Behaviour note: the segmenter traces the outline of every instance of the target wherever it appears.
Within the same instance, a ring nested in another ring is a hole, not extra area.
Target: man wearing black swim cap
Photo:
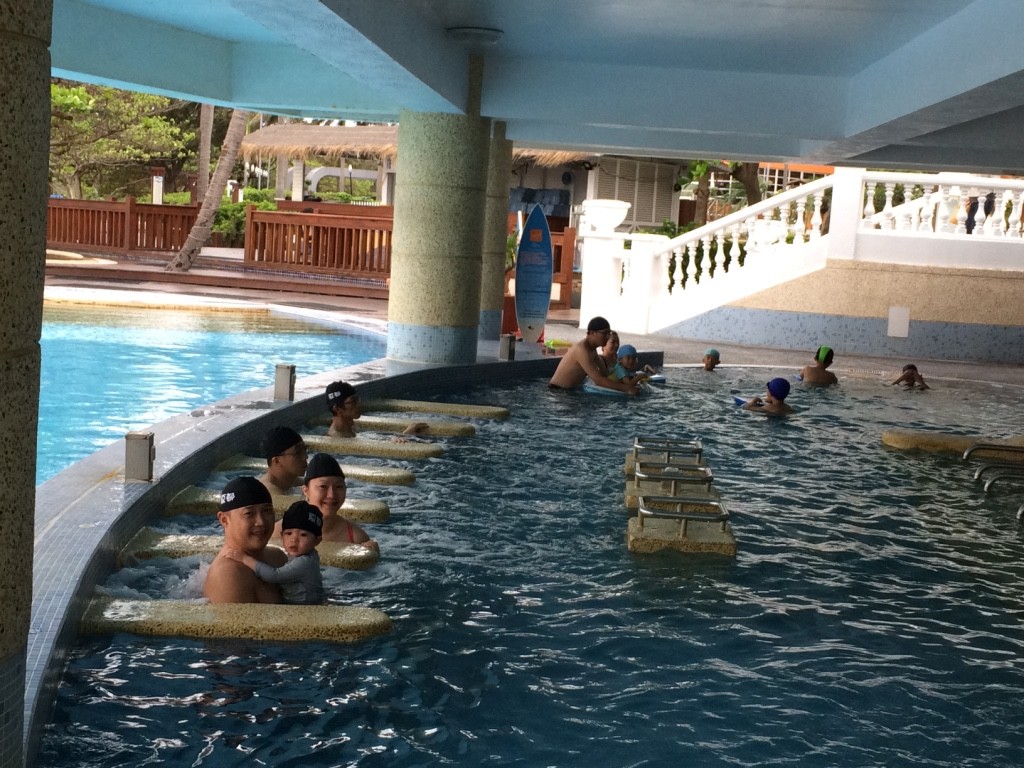
[[[212,603],[281,603],[281,594],[278,586],[261,581],[254,572],[243,564],[225,556],[224,549],[237,550],[273,567],[280,567],[287,562],[287,557],[281,549],[266,547],[274,530],[275,516],[270,493],[256,477],[244,476],[229,481],[222,490],[220,507],[217,516],[224,531],[224,546],[210,567],[204,585],[204,596]]]
[[[596,350],[608,341],[611,333],[610,325],[604,317],[596,316],[589,322],[586,336],[572,345],[563,357],[549,383],[551,389],[574,389],[582,385],[588,376],[598,386],[623,392],[630,395],[636,395],[639,391],[637,386],[609,378],[607,369]]]

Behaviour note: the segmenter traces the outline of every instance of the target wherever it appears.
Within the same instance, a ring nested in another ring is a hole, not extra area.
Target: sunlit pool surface
[[[378,607],[396,620],[391,635],[357,646],[143,639],[126,635],[87,639],[74,651],[39,763],[45,766],[364,766],[511,765],[534,766],[1018,766],[1024,749],[1024,540],[1014,518],[1022,489],[996,486],[987,496],[971,482],[971,469],[954,459],[888,451],[878,439],[887,427],[920,427],[1001,437],[1019,420],[1019,390],[938,383],[925,393],[899,391],[874,382],[847,382],[834,391],[793,391],[797,417],[776,421],[733,407],[730,391],[759,394],[769,373],[754,370],[711,373],[670,370],[669,387],[641,401],[549,392],[543,382],[450,394],[444,399],[507,404],[514,414],[507,422],[477,422],[477,437],[447,440],[444,457],[414,464],[419,480],[409,488],[351,484],[352,495],[388,500],[393,519],[371,529],[383,548],[381,565],[368,572],[324,571],[332,601]],[[740,547],[735,559],[669,553],[636,557],[626,552],[623,458],[634,434],[702,439]],[[194,591],[200,559],[123,570],[106,587],[116,594],[157,597]],[[215,530],[208,522],[167,520],[167,530]]]
[[[48,304],[44,311],[41,384],[37,458],[37,485],[76,461],[125,435],[169,417],[250,389],[273,386],[276,363],[295,364],[299,376],[360,363],[385,355],[385,337],[349,333],[330,327],[262,312],[193,311],[111,308],[84,309]]]

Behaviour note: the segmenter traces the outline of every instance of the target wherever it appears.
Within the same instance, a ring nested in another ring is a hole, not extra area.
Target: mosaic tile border
[[[823,343],[835,348],[837,356],[843,353],[902,358],[909,360],[935,359],[977,362],[1024,364],[1024,329],[1019,327],[910,320],[908,337],[888,337],[888,318],[866,318],[729,307],[724,307],[659,331],[657,335],[785,349],[815,349]]]

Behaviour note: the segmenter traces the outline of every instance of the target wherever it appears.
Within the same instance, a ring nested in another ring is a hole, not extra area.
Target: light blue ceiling
[[[903,168],[925,168],[1024,172],[1024,144],[1018,137],[1016,117],[1024,103],[1024,18],[1017,0],[489,0],[54,0],[53,73],[279,114],[394,121],[401,110],[460,112],[466,105],[468,54],[485,57],[481,112],[508,124],[508,136],[523,146],[667,157],[721,156],[733,159],[806,160]],[[453,39],[445,30],[465,26],[495,28],[503,33],[495,44],[473,48]]]

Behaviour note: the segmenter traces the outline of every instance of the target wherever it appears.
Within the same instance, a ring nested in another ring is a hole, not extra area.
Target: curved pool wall
[[[391,397],[422,400],[450,389],[532,379],[552,373],[560,358],[518,348],[517,355],[536,357],[508,362],[482,362],[458,366],[428,367],[378,360],[297,380],[294,401],[273,401],[273,388],[256,389],[153,425],[155,452],[153,482],[129,482],[124,479],[124,444],[121,440],[76,463],[38,487],[36,497],[32,611],[26,662],[25,728],[26,766],[34,762],[44,725],[50,720],[69,649],[78,633],[78,625],[96,587],[114,572],[116,556],[138,530],[159,518],[168,501],[183,488],[207,476],[211,468],[231,456],[252,448],[267,428],[283,423],[297,427],[324,414],[323,393],[327,384],[340,378],[357,384],[364,399]],[[495,359],[495,343],[481,342],[480,359]],[[642,363],[662,365],[662,352],[642,353]]]

